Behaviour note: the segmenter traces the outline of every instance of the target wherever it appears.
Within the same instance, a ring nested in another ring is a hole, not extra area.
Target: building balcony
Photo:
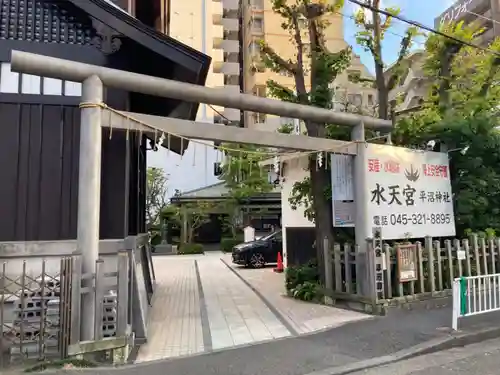
[[[213,67],[213,72],[216,73],[220,73],[224,74],[229,75],[239,76],[240,72],[240,65],[239,63],[231,62],[214,62]]]
[[[222,3],[216,2],[215,1],[213,5],[212,3],[212,14],[213,24],[216,25],[222,25],[223,13],[223,8]]]
[[[239,109],[229,108],[224,108],[223,112],[222,113],[224,117],[228,120],[232,122],[239,122],[240,120],[240,116],[241,114]]]
[[[213,49],[211,54],[212,60],[212,61],[215,65],[216,62],[221,63],[225,62],[224,61],[223,53],[222,50],[218,49]]]
[[[239,10],[239,0],[222,0],[222,3],[223,9],[228,10]]]
[[[238,53],[240,52],[240,48],[239,41],[235,40],[229,40],[225,39],[219,44],[221,44],[221,48],[224,52],[229,54],[232,53]]]
[[[239,23],[238,19],[226,18],[222,18],[222,25],[225,31],[234,32],[238,32],[239,30]]]

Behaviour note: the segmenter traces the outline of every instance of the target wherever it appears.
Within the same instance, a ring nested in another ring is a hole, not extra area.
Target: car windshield
[[[267,241],[265,240],[269,240],[275,237],[279,237],[281,233],[281,230],[278,230],[260,238],[260,240]]]

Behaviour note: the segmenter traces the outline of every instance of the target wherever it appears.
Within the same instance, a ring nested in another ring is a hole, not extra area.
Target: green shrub
[[[320,286],[319,282],[307,281],[302,284],[297,285],[294,289],[290,290],[290,292],[293,298],[298,299],[305,301],[320,301],[324,295]]]
[[[319,274],[316,260],[312,260],[304,265],[287,267],[285,276],[286,288],[289,291],[306,282],[319,282]]]
[[[319,280],[319,274],[316,260],[313,260],[304,265],[287,267],[285,277],[286,289],[289,295],[294,298],[306,301],[319,301],[323,295]]]
[[[69,369],[88,368],[93,368],[97,367],[97,364],[85,359],[68,358],[68,359],[59,360],[53,361],[46,361],[42,363],[39,363],[31,367],[25,369],[24,372],[28,373],[44,371],[50,369],[61,369],[65,368]]]
[[[161,233],[156,231],[152,232],[151,233],[151,245],[154,246],[159,245],[161,242]]]
[[[233,247],[243,242],[244,242],[244,240],[243,236],[238,236],[234,237],[225,237],[221,239],[220,245],[221,251],[226,252],[231,252]]]
[[[186,243],[188,244],[183,244],[179,247],[178,252],[178,254],[182,255],[193,254],[204,254],[204,249],[202,244],[194,243]]]

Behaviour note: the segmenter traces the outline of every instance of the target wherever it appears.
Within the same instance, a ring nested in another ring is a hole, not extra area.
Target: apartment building
[[[445,23],[450,22],[458,22],[463,21],[467,23],[473,23],[479,28],[485,29],[475,42],[478,44],[486,45],[492,41],[494,37],[500,35],[499,23],[495,22],[496,19],[500,23],[500,15],[499,10],[500,4],[500,0],[463,0],[455,3],[447,9],[435,19],[435,28],[438,29]],[[428,89],[428,85],[424,77],[422,69],[422,64],[425,56],[423,51],[416,51],[406,58],[409,63],[409,68],[396,87],[390,92],[389,99],[398,101],[397,111],[404,111],[417,106],[426,94]],[[389,67],[385,73],[390,76],[393,67]]]
[[[422,50],[418,50],[408,55],[405,60],[408,64],[408,68],[407,70],[400,79],[397,85],[389,92],[389,100],[397,102],[396,111],[404,111],[418,106],[427,93],[428,87],[427,82],[424,77],[422,66],[425,58],[425,52]],[[394,65],[387,67],[385,74],[387,80],[392,73],[393,73]]]
[[[224,74],[224,84],[227,89],[253,94],[257,96],[267,97],[266,81],[272,79],[287,87],[294,89],[295,85],[294,78],[286,72],[274,73],[264,67],[261,61],[259,41],[263,40],[276,50],[278,54],[286,59],[295,57],[296,50],[290,39],[289,33],[281,28],[282,18],[272,11],[272,5],[270,0],[211,0],[221,7],[214,7],[214,28],[222,27],[223,33],[223,38],[214,40],[214,48],[220,48],[224,52],[222,61],[213,62],[213,72]],[[292,119],[279,118],[259,113],[241,113],[237,110],[231,109],[224,109],[223,114],[232,123],[237,123],[241,126],[252,127],[257,129],[275,131],[282,123],[291,123]],[[332,51],[337,51],[346,47],[343,31],[344,25],[342,15],[333,14],[329,16],[329,25],[325,33],[326,46]],[[342,88],[341,92],[351,99],[351,92],[359,96],[359,85],[356,89],[348,83],[347,75],[336,84]],[[353,69],[363,70],[362,75],[369,74],[357,58],[353,65]],[[363,96],[368,100],[373,101],[372,93]],[[305,41],[308,35],[304,34]]]
[[[210,0],[171,1],[168,5],[168,0],[164,7],[168,10],[168,16],[163,23],[169,27],[166,31],[171,37],[199,51],[212,57],[212,66],[208,74],[205,86],[227,90],[232,88],[225,85],[223,72],[215,67],[219,67],[224,57],[224,50],[220,48],[220,43],[223,39],[223,30],[222,26],[213,25],[215,17],[219,12],[219,4]],[[211,106],[202,104],[199,109],[198,116],[199,121],[217,122],[219,117],[218,113],[225,115],[223,107]]]
[[[483,44],[488,44],[496,36],[500,35],[500,30],[499,26],[500,18],[500,0],[462,0],[455,3],[451,6],[435,19],[435,27],[439,28],[443,23],[464,21],[467,23],[473,23],[478,26],[485,29],[484,33],[478,38],[477,42]]]

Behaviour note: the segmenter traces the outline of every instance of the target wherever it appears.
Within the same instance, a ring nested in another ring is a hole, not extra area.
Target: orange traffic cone
[[[284,267],[282,257],[280,252],[278,252],[277,259],[277,266],[273,271],[277,273],[282,273],[284,271]]]

